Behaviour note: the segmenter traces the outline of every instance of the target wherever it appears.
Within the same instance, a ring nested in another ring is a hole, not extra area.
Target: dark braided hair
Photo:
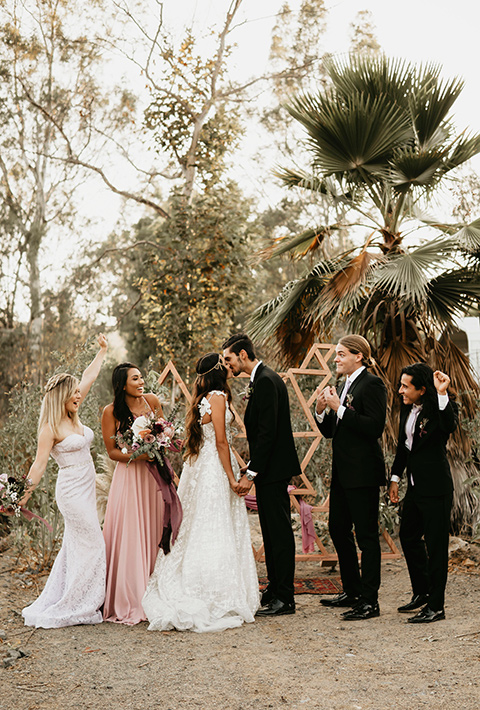
[[[128,371],[133,368],[138,370],[137,366],[129,362],[124,362],[115,367],[112,374],[112,383],[114,395],[113,408],[113,413],[114,417],[119,423],[118,430],[122,433],[132,425],[134,420],[134,416],[126,403],[125,394],[125,387],[128,376]]]

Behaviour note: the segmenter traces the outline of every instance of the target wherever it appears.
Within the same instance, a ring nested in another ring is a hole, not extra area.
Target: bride
[[[217,631],[240,626],[244,622],[252,622],[259,605],[258,579],[251,544],[249,525],[244,500],[236,494],[239,468],[230,447],[231,440],[230,427],[233,417],[230,407],[231,395],[227,382],[227,369],[220,355],[210,352],[197,362],[193,395],[186,421],[186,445],[185,462],[178,490],[183,509],[183,521],[176,542],[168,556],[160,551],[142,603],[150,623],[149,630],[189,630],[198,632]]]

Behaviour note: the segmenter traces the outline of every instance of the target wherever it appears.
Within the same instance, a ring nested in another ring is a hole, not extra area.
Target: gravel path
[[[33,600],[47,577],[35,581],[14,571],[16,561],[12,550],[0,554],[0,664],[6,659],[7,667],[1,668],[0,710],[130,709],[139,710],[249,710],[318,708],[324,710],[444,710],[478,710],[480,706],[480,547],[472,545],[460,555],[448,582],[446,620],[429,625],[411,626],[395,609],[411,597],[404,560],[384,561],[382,568],[383,579],[380,594],[381,617],[361,622],[342,622],[338,612],[321,607],[318,595],[297,595],[297,613],[293,616],[257,620],[254,624],[216,634],[149,632],[145,623],[132,627],[110,624],[50,630],[25,628],[19,615],[22,607]],[[298,576],[319,576],[318,563],[299,563]]]

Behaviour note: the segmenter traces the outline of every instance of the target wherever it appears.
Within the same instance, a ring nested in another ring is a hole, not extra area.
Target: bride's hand
[[[238,490],[238,483],[235,481],[230,481],[230,487],[235,494],[239,495]]]

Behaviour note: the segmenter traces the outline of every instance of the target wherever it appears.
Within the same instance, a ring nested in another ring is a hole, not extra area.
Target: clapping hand
[[[447,394],[448,387],[450,383],[450,378],[445,374],[438,370],[433,373],[434,385],[439,395],[443,395]]]
[[[335,388],[330,386],[325,389],[324,392],[325,399],[327,404],[332,410],[336,412],[340,405],[340,400],[336,391]]]
[[[327,402],[325,398],[325,389],[320,390],[320,388],[317,388],[317,395],[316,410],[317,414],[321,414],[326,408],[327,406]]]

